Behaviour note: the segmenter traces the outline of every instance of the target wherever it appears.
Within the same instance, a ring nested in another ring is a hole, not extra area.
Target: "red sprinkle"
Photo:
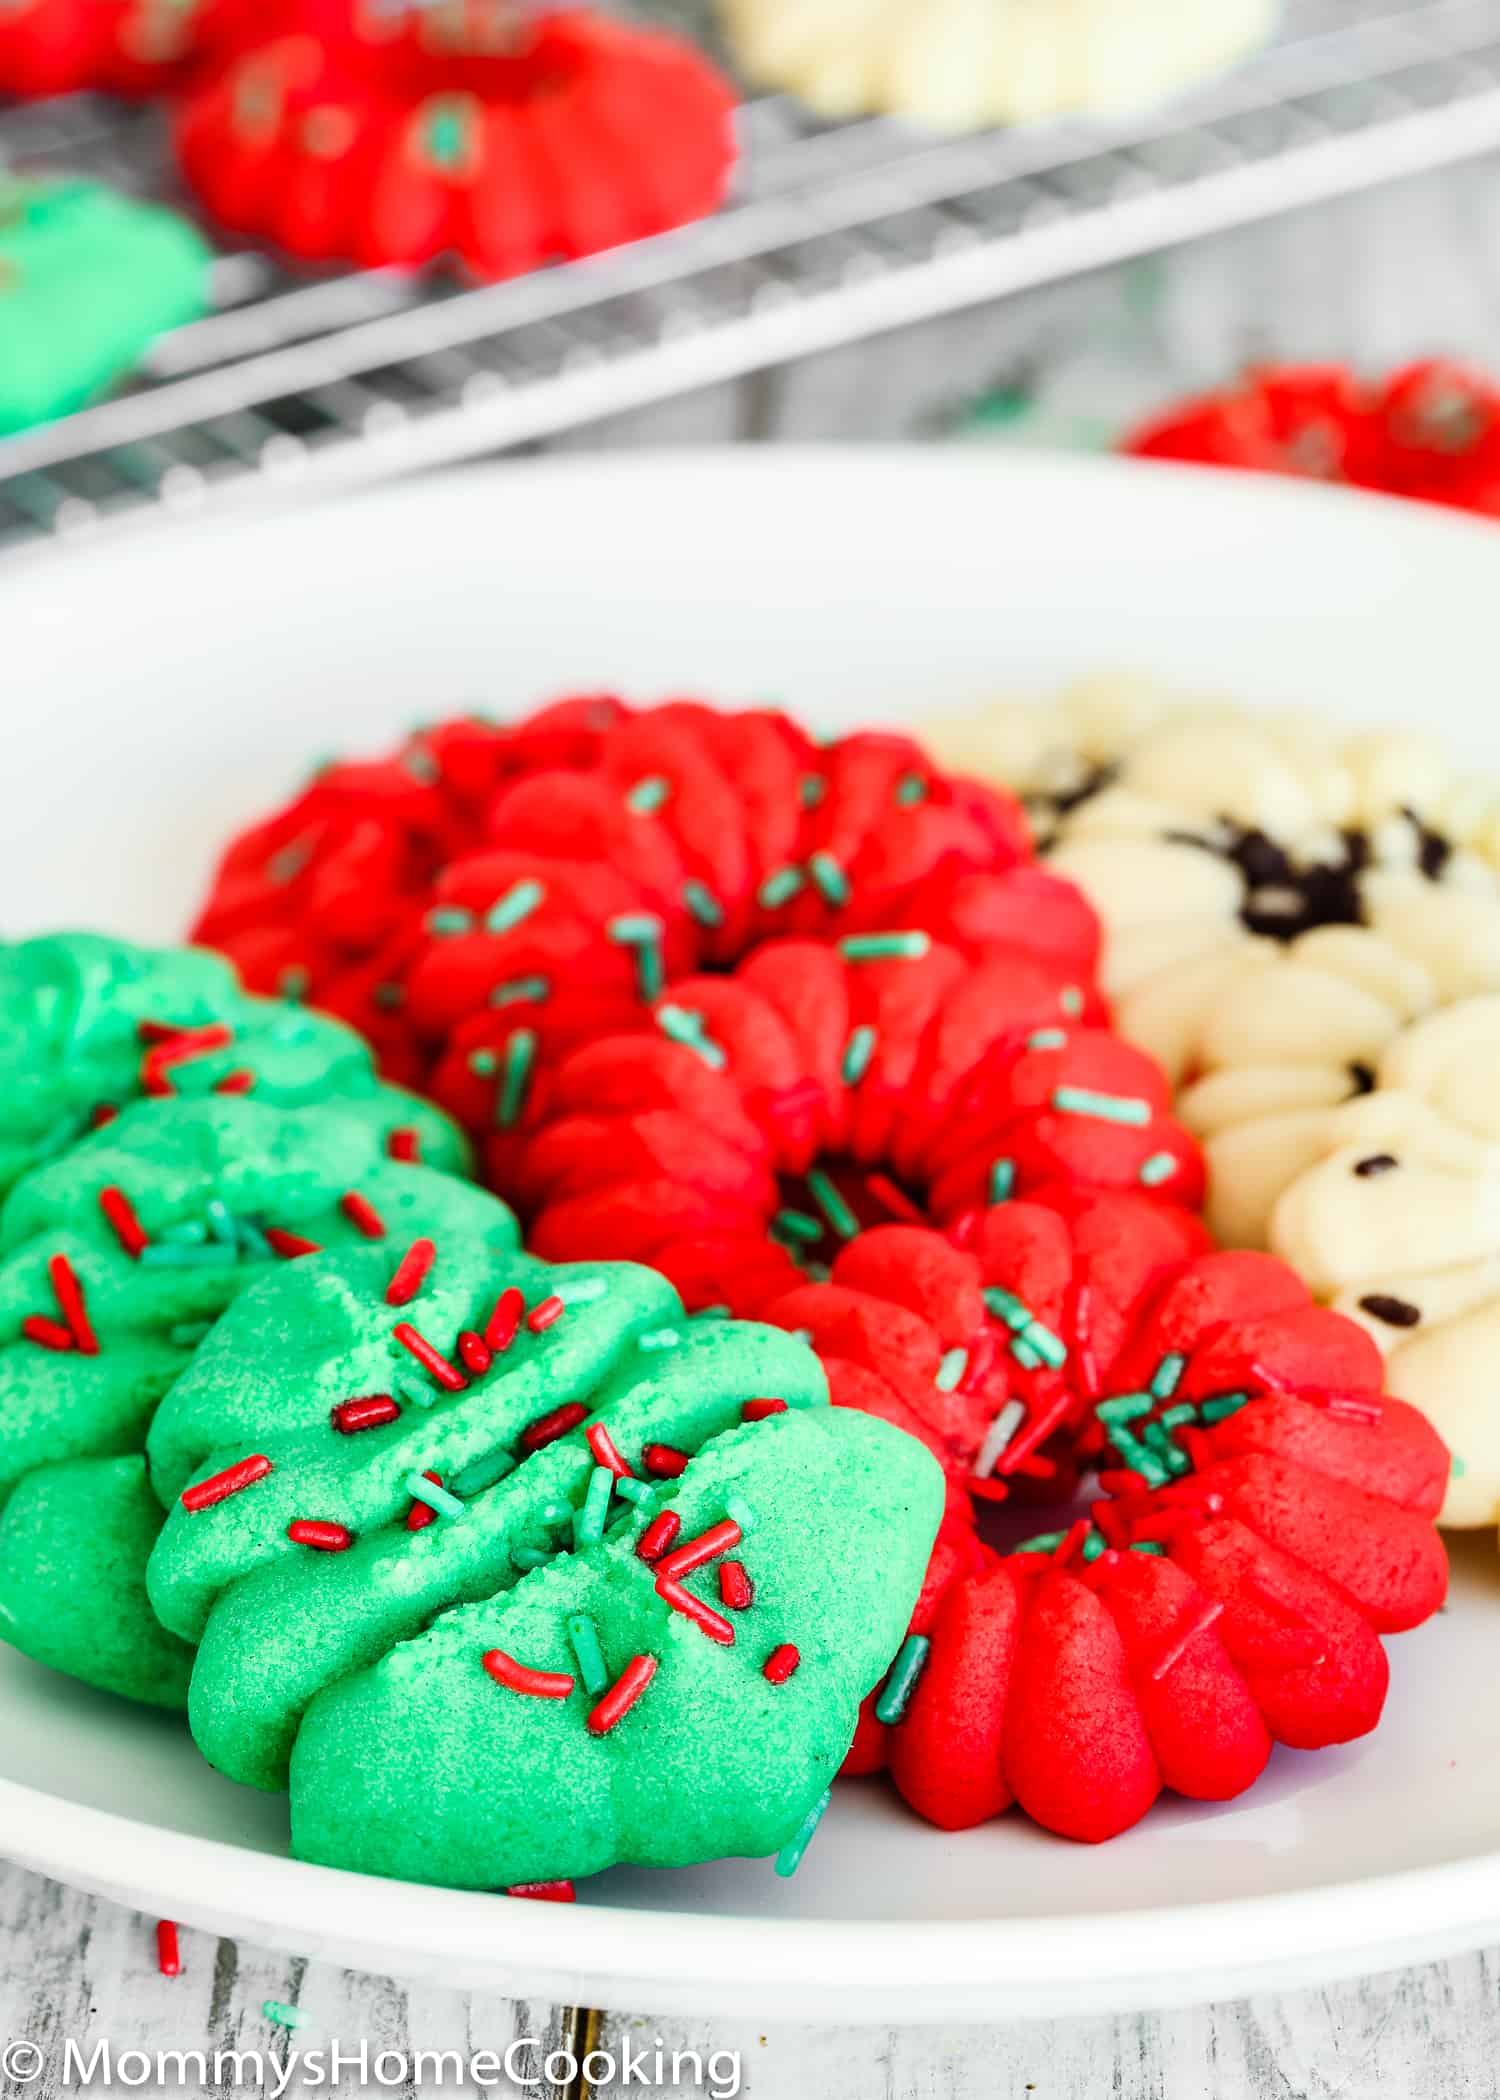
[[[493,1364],[493,1351],[478,1333],[472,1330],[466,1330],[458,1336],[457,1352],[465,1368],[476,1377],[484,1374]]]
[[[185,1489],[179,1498],[184,1509],[195,1513],[215,1505],[242,1491],[273,1472],[272,1461],[262,1453],[248,1457],[220,1473]]]
[[[160,1920],[156,1927],[156,1936],[159,1972],[164,1976],[175,1977],[181,1974],[181,1963],[177,1925],[169,1920]]]
[[[176,1040],[185,1032],[184,1025],[158,1022],[147,1019],[137,1021],[137,1037],[143,1044],[158,1045]]]
[[[1079,1518],[1070,1525],[1055,1556],[1056,1564],[1061,1568],[1081,1549],[1092,1528],[1089,1518]]]
[[[436,1519],[437,1512],[427,1504],[414,1498],[405,1520],[405,1528],[410,1532],[416,1532],[426,1528]],[[429,1469],[424,1471],[423,1477],[439,1487],[443,1485],[440,1475]]]
[[[748,1400],[742,1406],[742,1420],[747,1423],[757,1422],[780,1412],[787,1411],[787,1402],[783,1399],[761,1397]]]
[[[865,1185],[871,1196],[881,1203],[896,1216],[907,1222],[923,1225],[927,1222],[918,1206],[887,1176],[878,1173],[865,1176]]]
[[[605,1424],[595,1422],[586,1433],[586,1441],[598,1464],[606,1468],[617,1478],[633,1478],[632,1470],[624,1459]],[[644,1454],[645,1462],[650,1466],[650,1452],[660,1447],[647,1446]]]
[[[80,1352],[87,1355],[98,1355],[99,1344],[89,1319],[82,1286],[66,1255],[59,1253],[52,1256],[48,1264],[48,1273],[59,1307]]]
[[[720,1563],[718,1573],[721,1602],[728,1608],[736,1611],[748,1609],[754,1601],[754,1587],[742,1563],[736,1560],[725,1560]]]
[[[1006,1474],[1022,1471],[1039,1446],[1063,1420],[1073,1403],[1072,1393],[1065,1385],[1049,1405],[1036,1409],[1008,1446],[999,1463]]]
[[[118,1108],[108,1103],[99,1103],[91,1111],[89,1120],[91,1128],[96,1129],[103,1127],[117,1119],[119,1112]]]
[[[655,1517],[640,1537],[636,1549],[637,1557],[648,1563],[655,1562],[670,1547],[680,1529],[681,1519],[675,1511],[663,1510]]]
[[[287,1526],[287,1537],[294,1543],[303,1544],[321,1551],[340,1552],[347,1550],[354,1542],[352,1532],[343,1524],[330,1521],[297,1519]]]
[[[462,1371],[440,1354],[410,1323],[400,1322],[393,1329],[394,1338],[447,1390],[457,1392],[465,1390],[468,1382]]]
[[[762,1676],[773,1685],[783,1685],[798,1669],[801,1659],[799,1650],[794,1644],[784,1643],[774,1649],[763,1665]]]
[[[648,1472],[655,1476],[665,1478],[677,1478],[685,1471],[689,1461],[687,1454],[659,1443],[649,1443],[643,1447],[642,1461]]]
[[[331,1409],[331,1420],[335,1429],[346,1434],[364,1430],[390,1422],[399,1418],[401,1410],[394,1398],[388,1395],[370,1395],[353,1398]]]
[[[572,1880],[555,1880],[542,1882],[512,1885],[504,1891],[508,1896],[521,1899],[560,1903],[572,1903],[576,1901],[576,1890]]]
[[[546,1331],[562,1317],[566,1309],[562,1299],[554,1294],[541,1301],[528,1315],[526,1325],[531,1332],[539,1334]]]
[[[387,1141],[388,1154],[394,1160],[405,1163],[420,1163],[421,1156],[418,1132],[413,1127],[401,1127],[391,1131]]]
[[[350,1190],[340,1199],[340,1209],[364,1237],[372,1239],[383,1238],[386,1234],[386,1226],[372,1204],[358,1191]]]
[[[655,1658],[647,1655],[636,1655],[588,1715],[587,1726],[590,1733],[600,1735],[610,1732],[639,1700],[656,1673],[658,1665]]]
[[[437,1252],[431,1239],[419,1238],[411,1246],[399,1262],[386,1293],[386,1303],[395,1306],[406,1305],[421,1290],[432,1267]]]
[[[97,1199],[100,1209],[126,1253],[135,1259],[149,1243],[148,1236],[142,1227],[131,1203],[122,1190],[112,1185],[99,1190]]]
[[[503,1353],[513,1342],[525,1312],[524,1294],[517,1287],[509,1287],[501,1293],[484,1329],[484,1341],[495,1354]]]
[[[675,1580],[739,1544],[743,1535],[740,1526],[734,1520],[726,1518],[676,1549],[659,1564],[659,1575]]]
[[[659,1573],[656,1585],[657,1594],[673,1609],[691,1620],[710,1638],[724,1645],[733,1645],[735,1638],[734,1629],[728,1620],[676,1580],[664,1573]]]
[[[218,1094],[235,1095],[246,1094],[253,1090],[256,1082],[256,1075],[251,1069],[242,1067],[234,1069],[216,1082],[213,1091]]]
[[[570,1674],[542,1671],[522,1664],[502,1650],[493,1649],[483,1654],[483,1668],[497,1682],[522,1695],[550,1699],[565,1699],[574,1691],[576,1679]]]
[[[21,1331],[26,1338],[44,1347],[57,1352],[70,1351],[75,1347],[73,1332],[62,1323],[41,1315],[33,1315],[23,1319]]]
[[[522,1447],[528,1451],[535,1451],[555,1441],[575,1428],[586,1419],[589,1411],[586,1405],[580,1402],[571,1402],[563,1405],[531,1423],[522,1433],[520,1440]]]
[[[289,1260],[322,1251],[320,1245],[304,1237],[273,1226],[267,1226],[262,1229],[265,1239],[279,1257]]]
[[[175,1091],[167,1074],[171,1067],[229,1045],[233,1042],[233,1031],[228,1025],[220,1023],[197,1028],[178,1030],[143,1038],[153,1044],[142,1061],[141,1080],[143,1091],[155,1096],[169,1095]]]

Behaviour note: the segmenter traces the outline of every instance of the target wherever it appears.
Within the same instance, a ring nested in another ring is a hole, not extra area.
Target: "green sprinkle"
[[[567,1308],[596,1302],[608,1293],[609,1285],[607,1278],[597,1276],[584,1276],[563,1280],[557,1284],[554,1293]]]
[[[584,1503],[573,1519],[575,1551],[599,1542],[603,1534],[614,1484],[614,1474],[607,1466],[596,1466],[592,1471]]]
[[[660,941],[664,928],[659,917],[646,913],[623,914],[608,922],[606,930],[609,939],[618,945],[635,946],[642,943]]]
[[[787,866],[768,876],[757,891],[757,902],[763,909],[774,910],[790,902],[805,886],[805,877],[798,868]]]
[[[440,770],[432,754],[424,750],[416,749],[407,753],[402,761],[410,775],[424,785],[434,784],[440,777]]]
[[[1064,1013],[1072,1018],[1076,1018],[1084,1012],[1086,1002],[1083,990],[1074,984],[1063,988],[1059,996],[1059,1003]]]
[[[453,1491],[460,1497],[467,1498],[483,1493],[509,1475],[515,1468],[517,1461],[509,1451],[502,1448],[479,1457],[462,1470],[452,1482]]]
[[[495,1009],[521,1003],[543,1003],[549,998],[551,989],[550,979],[542,975],[533,975],[505,981],[494,988],[489,997],[489,1005]]]
[[[775,1856],[775,1873],[782,1878],[789,1878],[795,1874],[831,1800],[831,1788],[824,1791],[807,1815],[795,1835]]]
[[[1026,1039],[1026,1049],[1031,1050],[1057,1049],[1066,1047],[1068,1038],[1066,1032],[1059,1028],[1049,1028],[1036,1031]]]
[[[1067,1363],[1068,1349],[1058,1335],[1034,1318],[1021,1337],[1041,1358],[1052,1369],[1060,1369]]]
[[[729,1305],[723,1304],[714,1304],[699,1309],[692,1317],[698,1320],[706,1320],[711,1321],[726,1320],[731,1317]]]
[[[989,1201],[993,1204],[999,1204],[1009,1200],[1015,1184],[1016,1170],[1014,1161],[1008,1158],[999,1158],[992,1164],[989,1177]]]
[[[433,1510],[435,1514],[451,1519],[463,1516],[465,1505],[457,1497],[426,1477],[422,1471],[414,1471],[405,1478],[404,1485],[412,1498]]]
[[[960,1346],[947,1350],[942,1358],[934,1382],[937,1389],[946,1393],[953,1392],[960,1384],[968,1368],[969,1358],[968,1351]]]
[[[1251,1397],[1248,1392],[1236,1391],[1211,1398],[1200,1403],[1198,1411],[1201,1419],[1207,1426],[1212,1426],[1232,1416],[1248,1403]]]
[[[1083,1088],[1059,1087],[1051,1094],[1052,1106],[1059,1113],[1086,1116],[1122,1125],[1142,1128],[1153,1120],[1150,1102],[1138,1097],[1116,1096]]]
[[[513,1126],[523,1107],[536,1054],[537,1038],[534,1030],[524,1029],[512,1034],[506,1047],[504,1073],[496,1108],[496,1118],[498,1127],[509,1128]]]
[[[650,1499],[657,1493],[658,1483],[629,1476],[617,1478],[615,1485],[615,1493],[628,1502],[639,1503]]]
[[[210,1234],[217,1243],[233,1247],[238,1245],[238,1237],[235,1222],[225,1203],[220,1198],[210,1198],[204,1207]]]
[[[627,806],[637,814],[651,814],[659,810],[669,798],[671,790],[669,781],[662,775],[642,777],[628,792],[625,798]]]
[[[518,1545],[510,1549],[510,1557],[515,1566],[522,1571],[529,1571],[549,1563],[555,1558],[553,1549],[526,1545]]]
[[[168,1340],[174,1347],[193,1348],[212,1330],[213,1323],[209,1321],[178,1323],[168,1330]]]
[[[841,1071],[844,1083],[851,1086],[858,1085],[867,1072],[878,1042],[877,1031],[873,1026],[866,1024],[858,1027],[851,1033],[844,1054]]]
[[[216,1243],[203,1245],[176,1245],[154,1242],[141,1250],[139,1261],[142,1266],[166,1268],[208,1268],[233,1266],[237,1259],[237,1248]]]
[[[307,2022],[309,2016],[302,2009],[276,1999],[267,1999],[262,2006],[263,2016],[272,2023],[293,2030],[303,2027]]]
[[[1460,1479],[1466,1476],[1467,1470],[1466,1462],[1455,1452],[1451,1461],[1451,1474],[1453,1478]]]
[[[637,1338],[637,1346],[639,1350],[646,1353],[679,1347],[682,1339],[680,1332],[675,1329],[665,1328],[644,1333]]]
[[[422,1410],[429,1410],[439,1398],[438,1389],[414,1376],[397,1377],[396,1386],[402,1397]]]
[[[1029,1538],[1017,1544],[1012,1550],[1016,1553],[1053,1553],[1062,1545],[1068,1534],[1064,1531],[1056,1531]]]
[[[794,1209],[783,1209],[776,1214],[772,1221],[771,1231],[777,1236],[803,1244],[815,1244],[823,1238],[825,1227],[821,1221],[807,1213]]]
[[[429,912],[426,922],[427,930],[434,935],[442,937],[460,936],[472,931],[475,924],[473,914],[466,909],[455,907],[440,907]]]
[[[672,1004],[667,1004],[656,1009],[656,1024],[668,1038],[694,1051],[713,1070],[724,1070],[728,1063],[728,1057],[722,1046],[708,1036],[703,1015],[699,1012]]]
[[[809,774],[803,776],[800,783],[800,799],[805,810],[817,807],[825,798],[827,791],[827,782],[823,776]]]
[[[1150,1415],[1154,1406],[1154,1396],[1148,1391],[1117,1396],[1101,1401],[1095,1409],[1098,1419],[1111,1428]]]
[[[238,1225],[238,1238],[241,1249],[248,1255],[270,1259],[273,1250],[261,1229],[249,1220],[239,1220]]]
[[[918,1679],[926,1663],[931,1645],[929,1637],[910,1634],[902,1645],[876,1701],[874,1710],[876,1719],[884,1726],[896,1725],[904,1718]]]
[[[585,1691],[595,1699],[606,1687],[610,1681],[595,1623],[587,1613],[577,1613],[567,1619],[567,1629]]]
[[[837,944],[846,960],[856,962],[890,959],[919,959],[927,955],[931,946],[931,936],[925,931],[916,930],[907,932],[877,933],[847,936]]]
[[[1085,1563],[1091,1563],[1099,1558],[1107,1550],[1105,1538],[1096,1531],[1091,1531],[1085,1536],[1080,1554]]]
[[[1014,1331],[1023,1333],[1032,1323],[1033,1315],[1022,1300],[1003,1286],[993,1285],[984,1289],[983,1298],[987,1310]]]
[[[1198,1411],[1194,1403],[1181,1403],[1164,1411],[1158,1419],[1165,1430],[1172,1431],[1196,1420]]]
[[[845,1239],[851,1240],[858,1236],[860,1229],[856,1215],[825,1172],[816,1168],[809,1171],[805,1178],[808,1189],[836,1233]]]
[[[741,1532],[748,1536],[758,1528],[758,1518],[752,1508],[739,1496],[728,1496],[725,1501],[725,1515],[739,1525]]]
[[[637,981],[639,996],[644,1004],[652,1004],[660,995],[665,985],[665,972],[660,945],[655,942],[642,942],[636,948]]]
[[[1178,1162],[1171,1152],[1162,1151],[1153,1154],[1144,1161],[1138,1170],[1138,1180],[1146,1187],[1158,1187],[1177,1174]]]
[[[305,997],[310,985],[310,973],[302,966],[289,966],[282,971],[277,981],[277,996],[295,1002]]]
[[[920,776],[913,773],[907,773],[897,782],[895,790],[895,801],[902,806],[909,807],[924,802],[928,793],[928,783]]]
[[[272,882],[282,886],[292,883],[306,868],[311,858],[312,848],[307,839],[295,841],[271,856],[267,864],[267,875]]]
[[[1149,1384],[1150,1393],[1157,1399],[1169,1399],[1175,1391],[1186,1367],[1186,1357],[1179,1353],[1171,1353],[1163,1357]]]
[[[808,870],[826,902],[838,909],[848,903],[851,892],[850,883],[843,869],[831,855],[824,851],[814,853],[809,859]]]
[[[1030,1340],[1028,1334],[1022,1333],[1013,1336],[1009,1344],[1011,1354],[1025,1369],[1036,1370],[1042,1367],[1047,1360]]]
[[[488,932],[499,934],[512,930],[526,919],[542,903],[545,896],[544,884],[533,878],[526,878],[518,882],[489,909],[485,922]]]
[[[683,885],[682,894],[684,905],[692,917],[706,928],[715,929],[723,924],[725,915],[723,909],[707,885],[697,878],[690,878]]]
[[[393,1011],[403,1006],[405,1001],[405,990],[400,984],[389,982],[381,982],[374,986],[371,993],[372,1004],[380,1011]]]
[[[491,1077],[499,1070],[499,1059],[492,1049],[480,1049],[471,1053],[467,1060],[468,1069],[472,1075],[480,1077]]]
[[[1131,1542],[1128,1550],[1158,1555],[1165,1555],[1167,1550],[1164,1543],[1157,1541],[1148,1541],[1143,1540]]]
[[[208,1226],[203,1220],[187,1220],[162,1228],[157,1237],[159,1243],[180,1246],[202,1246],[208,1240]]]

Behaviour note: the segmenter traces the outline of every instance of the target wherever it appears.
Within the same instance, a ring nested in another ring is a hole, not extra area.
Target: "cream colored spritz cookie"
[[[1177,1113],[1202,1141],[1211,1174],[1207,1218],[1221,1241],[1274,1251],[1298,1269],[1317,1295],[1363,1322],[1385,1353],[1391,1390],[1423,1408],[1455,1451],[1455,1473],[1443,1521],[1465,1526],[1500,1518],[1500,963],[1500,786],[1457,770],[1434,741],[1411,731],[1351,735],[1318,718],[1175,700],[1151,685],[1113,679],[1076,687],[1051,706],[1005,705],[942,727],[931,739],[946,764],[1008,783],[1023,794],[1053,865],[1083,885],[1106,925],[1105,981],[1121,1031],[1161,1060],[1178,1089]]]
[[[757,83],[792,93],[833,119],[883,111],[952,130],[1037,119],[1065,112],[1123,110],[1150,104],[1239,57],[1269,35],[1278,10],[1273,0],[1003,0],[720,0],[720,10],[740,65]]]

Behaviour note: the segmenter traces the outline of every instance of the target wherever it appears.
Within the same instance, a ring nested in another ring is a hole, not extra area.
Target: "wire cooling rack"
[[[0,444],[0,545],[94,529],[157,504],[178,509],[228,500],[277,479],[349,483],[514,446],[608,415],[1279,211],[1500,147],[1500,0],[1292,0],[1280,41],[1207,87],[1131,121],[1066,121],[947,140],[883,119],[828,126],[783,97],[750,101],[743,114],[744,166],[734,200],[713,220],[595,258],[485,289],[417,283],[388,272],[293,278],[262,256],[226,253],[217,267],[215,314],[161,339],[139,381],[106,402]],[[81,97],[0,112],[0,154],[18,165],[80,169],[129,188],[172,196],[170,163],[159,115]],[[674,0],[673,13],[690,18],[696,0]]]

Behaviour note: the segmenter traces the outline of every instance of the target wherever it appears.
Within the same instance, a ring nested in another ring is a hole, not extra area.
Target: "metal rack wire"
[[[515,446],[581,423],[1295,206],[1500,148],[1500,0],[1295,0],[1278,43],[1214,84],[1130,122],[1067,122],[939,140],[884,119],[827,126],[781,97],[746,106],[744,175],[736,199],[710,222],[497,287],[423,286],[388,272],[295,280],[258,255],[226,255],[219,266],[219,312],[160,341],[139,381],[106,402],[0,444],[0,546],[97,528],[156,504],[177,508],[227,500],[284,477],[347,483]],[[20,165],[67,165],[134,188],[170,193],[167,150],[156,114],[78,98],[0,113],[0,154]]]

